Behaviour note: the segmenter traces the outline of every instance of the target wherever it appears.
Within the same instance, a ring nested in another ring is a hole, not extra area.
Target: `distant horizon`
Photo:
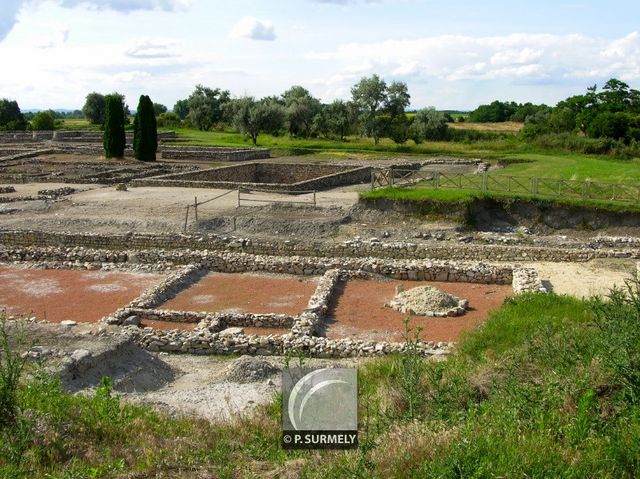
[[[122,92],[131,107],[142,93],[171,109],[177,100],[187,98],[197,84],[231,91],[234,96],[277,96],[293,85],[301,85],[325,103],[350,97],[350,89],[360,78],[376,73],[387,81],[406,81],[412,96],[411,109],[433,106],[440,110],[469,111],[495,100],[554,105],[568,96],[584,93],[589,85],[601,86],[612,76],[637,87],[640,83],[640,34],[636,19],[640,16],[640,3],[629,1],[617,2],[615,7],[589,0],[542,0],[525,4],[495,0],[478,3],[465,0],[449,4],[426,0],[283,0],[273,2],[180,0],[4,0],[0,20],[0,56],[10,68],[0,79],[0,97],[17,100],[23,110],[80,109],[88,92]]]

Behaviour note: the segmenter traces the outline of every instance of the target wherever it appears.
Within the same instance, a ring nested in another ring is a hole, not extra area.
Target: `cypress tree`
[[[141,95],[137,109],[136,116],[134,122],[134,135],[133,146],[136,159],[143,161],[155,161],[156,157],[157,143],[157,125],[153,103],[148,95]]]
[[[120,158],[124,157],[124,153],[126,141],[124,125],[125,121],[124,112],[124,108],[121,99],[115,96],[107,95],[105,98],[105,118],[103,144],[106,158]]]

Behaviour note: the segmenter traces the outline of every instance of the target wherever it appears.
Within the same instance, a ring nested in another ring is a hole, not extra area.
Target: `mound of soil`
[[[259,358],[244,355],[232,362],[226,369],[224,377],[226,381],[243,384],[248,383],[263,381],[269,378],[279,372],[279,368],[267,361]]]
[[[104,337],[74,344],[81,349],[75,349],[72,354],[63,360],[59,370],[63,386],[68,390],[73,392],[98,386],[102,378],[106,376],[112,379],[114,390],[120,392],[142,392],[160,389],[175,379],[175,374],[171,367],[162,360],[137,346],[128,338],[114,338]]]
[[[421,286],[405,291],[398,292],[388,306],[401,312],[411,314],[423,316],[457,316],[464,313],[467,301],[433,287],[429,286]]]

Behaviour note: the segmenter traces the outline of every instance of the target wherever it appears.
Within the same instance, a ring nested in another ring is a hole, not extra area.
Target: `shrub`
[[[601,138],[606,137],[616,139],[621,139],[626,137],[630,126],[630,118],[626,113],[620,112],[615,113],[605,112],[596,116],[587,128],[587,133],[589,137],[596,138]]]
[[[149,96],[141,95],[138,106],[134,122],[134,135],[133,146],[135,158],[141,161],[155,161],[156,157],[157,143],[157,126],[154,106]]]
[[[42,131],[54,130],[55,126],[55,121],[54,117],[52,113],[48,111],[45,111],[36,113],[31,121],[31,130]]]
[[[15,421],[19,411],[18,402],[18,388],[21,374],[25,364],[25,359],[21,358],[19,353],[12,351],[9,339],[9,334],[6,319],[3,315],[0,315],[0,429],[11,424]],[[18,344],[23,343],[22,339],[24,335],[18,334]]]
[[[181,120],[178,115],[172,112],[163,113],[158,116],[157,121],[157,127],[177,127],[181,126]]]
[[[105,114],[104,137],[103,141],[106,159],[115,157],[119,158],[123,157],[126,144],[125,130],[124,127],[125,121],[123,104],[121,98],[114,95],[108,95],[105,99]]]

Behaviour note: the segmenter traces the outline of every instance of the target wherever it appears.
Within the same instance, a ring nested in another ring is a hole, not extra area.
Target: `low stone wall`
[[[234,161],[246,161],[270,158],[270,150],[259,148],[244,149],[240,148],[208,147],[178,146],[162,146],[160,150],[163,159],[182,160],[211,160]]]
[[[287,240],[278,242],[265,240],[255,240],[211,234],[192,235],[172,234],[159,235],[145,234],[129,234],[117,235],[64,233],[20,230],[0,230],[0,244],[9,247],[45,247],[54,246],[117,250],[168,250],[161,254],[178,264],[199,262],[195,258],[205,250],[209,253],[228,250],[260,255],[325,257],[338,258],[365,258],[370,257],[396,259],[420,259],[424,258],[478,261],[529,261],[580,262],[600,258],[640,258],[640,249],[621,246],[613,249],[593,247],[559,248],[494,244],[431,243],[424,244],[372,241],[348,241],[330,244]]]
[[[26,151],[19,153],[7,156],[0,158],[0,163],[4,163],[22,159],[32,158],[43,155],[52,154],[58,151],[54,148],[46,148],[40,149]]]
[[[15,142],[34,141],[33,136],[33,132],[29,131],[0,131],[0,142]]]
[[[118,325],[139,344],[148,350],[197,354],[239,354],[282,355],[299,351],[307,356],[332,358],[381,355],[406,351],[407,344],[344,339],[336,340],[316,336],[317,327],[325,318],[338,282],[356,278],[373,279],[375,275],[382,274],[400,279],[504,283],[511,280],[516,293],[543,290],[536,271],[530,268],[510,268],[478,264],[423,260],[413,261],[358,259],[351,263],[342,259],[320,258],[303,258],[309,264],[295,266],[290,270],[284,266],[289,262],[297,263],[301,258],[266,257],[234,253],[210,256],[225,265],[228,271],[247,271],[296,272],[300,274],[316,274],[324,269],[324,274],[303,312],[297,317],[276,314],[212,313],[155,309],[177,293],[188,287],[209,271],[214,261],[188,265],[173,271],[168,277],[145,291],[126,306],[103,318],[106,323]],[[59,252],[49,248],[37,255],[32,252],[0,251],[0,260],[5,261],[18,257],[30,260],[49,258],[67,260],[54,262],[56,268],[105,269],[118,268],[117,264],[106,264],[107,259],[126,261],[127,257],[107,257],[106,252],[68,249]],[[146,320],[198,323],[193,331],[178,330],[166,331],[135,326]],[[425,356],[446,354],[451,346],[447,343],[420,342],[416,349]],[[261,336],[243,334],[241,327],[291,328],[287,334]],[[152,269],[166,269],[166,261],[161,263],[156,256]],[[131,268],[141,268],[136,263]],[[140,256],[132,255],[138,261]]]
[[[539,277],[537,270],[533,268],[518,267],[513,269],[513,278],[512,285],[514,294],[521,294],[527,292],[537,292],[548,293],[547,288],[542,283]]]
[[[244,188],[251,190],[261,190],[287,192],[303,192],[328,189],[333,187],[367,182],[370,178],[371,167],[345,168],[332,167],[338,172],[300,181],[283,183],[271,182],[267,175],[262,179],[259,174],[255,173],[256,167],[261,165],[249,164],[242,167],[231,167],[211,169],[190,173],[164,175],[132,181],[134,186],[150,186],[229,189]],[[288,167],[293,179],[308,175],[295,174],[293,165],[279,165]],[[317,174],[322,175],[324,171],[318,171]],[[282,173],[278,178],[283,179]],[[318,166],[316,165],[301,165],[305,166]],[[257,181],[249,181],[253,179]]]

